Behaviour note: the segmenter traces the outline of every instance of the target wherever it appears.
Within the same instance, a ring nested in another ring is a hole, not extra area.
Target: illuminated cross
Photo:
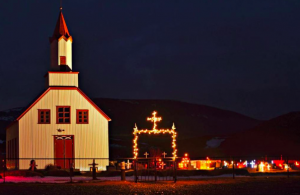
[[[156,130],[157,124],[156,126],[156,122],[158,122],[162,120],[162,118],[160,117],[156,117],[157,112],[155,110],[152,114],[153,116],[152,117],[148,117],[147,120],[148,121],[154,122],[153,123],[153,130]]]
[[[161,168],[164,169],[165,164],[166,165],[163,161],[161,164]]]
[[[250,164],[251,166],[251,168],[253,168],[255,164],[252,160]]]
[[[146,157],[147,159],[147,156],[150,154],[146,152],[144,154]]]
[[[164,152],[162,154],[164,157],[165,159],[165,156],[168,154]]]

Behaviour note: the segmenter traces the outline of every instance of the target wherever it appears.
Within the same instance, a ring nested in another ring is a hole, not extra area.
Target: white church
[[[111,119],[86,95],[78,88],[78,72],[73,71],[72,64],[72,45],[73,39],[69,32],[61,8],[53,35],[50,39],[51,55],[51,66],[50,71],[45,75],[46,83],[46,89],[6,130],[6,157],[8,158],[7,165],[8,169],[28,169],[31,159],[35,160],[38,169],[44,169],[46,165],[51,164],[66,169],[71,166],[82,171],[86,171],[90,170],[92,159],[96,159],[98,170],[105,170],[109,163],[109,143],[108,124]]]

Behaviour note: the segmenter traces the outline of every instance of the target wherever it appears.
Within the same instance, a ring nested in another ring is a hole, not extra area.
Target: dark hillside
[[[280,155],[291,156],[300,156],[300,112],[293,112],[275,118],[268,121],[263,122],[259,125],[242,133],[239,133],[232,137],[227,139],[221,145],[222,148],[224,148],[225,152],[234,155],[263,155],[276,156]]]

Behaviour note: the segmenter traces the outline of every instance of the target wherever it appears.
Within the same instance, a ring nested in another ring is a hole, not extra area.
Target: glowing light
[[[299,164],[296,160],[295,165],[298,166],[299,166]]]
[[[262,161],[259,166],[259,168],[263,173],[264,171],[264,169],[265,165]]]
[[[205,158],[207,159],[206,162],[206,168],[209,169],[210,167],[211,162],[209,158],[210,157]]]
[[[188,168],[188,165],[190,161],[190,158],[189,158],[187,153],[186,152],[184,156],[186,157],[183,157],[181,162],[178,164],[179,168],[183,169]]]
[[[270,167],[271,167],[268,163],[267,166],[268,171],[270,171]]]
[[[252,160],[250,164],[252,169],[253,167],[254,169],[255,162],[253,161]]]
[[[138,154],[138,144],[137,146],[138,135],[140,135],[142,133],[151,135],[152,134],[158,134],[162,133],[163,134],[167,133],[171,135],[172,139],[171,147],[173,148],[173,154],[172,152],[173,158],[173,160],[175,160],[177,156],[176,140],[177,134],[176,129],[174,123],[173,124],[172,129],[157,129],[157,125],[156,123],[161,121],[162,119],[163,118],[159,117],[156,116],[157,112],[155,111],[151,114],[154,116],[146,118],[148,119],[146,120],[149,121],[153,122],[153,126],[152,130],[146,130],[148,129],[142,130],[138,130],[136,123],[134,129],[133,135],[134,133],[133,146],[133,154],[135,159],[137,158]]]
[[[228,164],[225,160],[224,162],[224,166],[228,166]]]
[[[287,171],[289,168],[288,163],[287,165],[286,163],[284,167]]]

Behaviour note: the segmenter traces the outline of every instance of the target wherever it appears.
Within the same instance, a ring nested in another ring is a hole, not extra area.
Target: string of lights
[[[137,158],[139,149],[138,150],[138,145],[137,143],[138,139],[138,135],[143,134],[150,134],[148,135],[155,134],[168,134],[172,135],[172,144],[173,151],[172,156],[173,154],[173,160],[175,160],[177,156],[176,140],[177,134],[176,129],[174,123],[171,129],[157,129],[157,124],[155,124],[163,119],[160,117],[156,117],[157,112],[155,111],[151,114],[154,116],[146,118],[148,119],[146,120],[149,121],[153,122],[153,126],[152,130],[145,129],[139,130],[136,124],[135,125],[133,135],[134,135],[133,144],[133,154],[135,159]]]

